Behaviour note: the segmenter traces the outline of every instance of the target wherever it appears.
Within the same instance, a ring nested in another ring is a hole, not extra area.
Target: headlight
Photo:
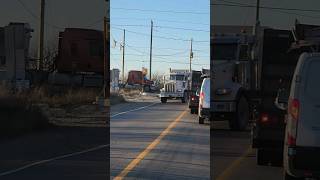
[[[216,90],[216,95],[224,95],[231,94],[232,90],[229,88],[220,88]]]
[[[182,92],[182,90],[180,89],[176,90],[179,92]]]

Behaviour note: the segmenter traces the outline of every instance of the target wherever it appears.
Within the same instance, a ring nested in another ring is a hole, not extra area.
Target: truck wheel
[[[199,117],[199,124],[204,124],[204,118],[199,116],[198,119]]]
[[[305,178],[299,178],[292,176],[286,172],[284,174],[284,180],[302,180]]]
[[[268,159],[268,155],[267,157],[268,153],[263,149],[259,148],[257,148],[256,159],[257,157],[257,165],[267,165],[268,161],[269,163]]]
[[[161,100],[162,103],[166,103],[167,102],[167,98],[162,97]]]
[[[234,113],[233,117],[229,122],[229,127],[233,130],[238,130],[242,131],[246,130],[248,124],[249,118],[249,105],[246,98],[243,96],[241,96],[237,102],[236,112]]]
[[[182,103],[185,103],[187,100],[187,92],[184,92],[184,94],[181,100]]]

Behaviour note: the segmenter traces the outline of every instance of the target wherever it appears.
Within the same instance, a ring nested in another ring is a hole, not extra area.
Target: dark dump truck
[[[191,73],[190,78],[190,84],[189,99],[188,103],[191,115],[192,114],[196,114],[198,113],[199,97],[200,96],[197,96],[196,92],[200,89],[201,85],[201,78],[202,72],[200,71],[194,71],[194,69]]]
[[[298,58],[295,58],[293,54],[289,52],[291,45],[294,41],[291,31],[283,30],[264,29],[262,53],[260,88],[256,95],[257,99],[260,101],[256,106],[256,112],[254,122],[252,128],[252,146],[257,149],[257,165],[265,165],[270,164],[278,166],[282,166],[283,148],[286,113],[287,113],[285,108],[282,109],[277,106],[276,99],[280,90],[285,89],[290,89],[291,81],[297,62]]]

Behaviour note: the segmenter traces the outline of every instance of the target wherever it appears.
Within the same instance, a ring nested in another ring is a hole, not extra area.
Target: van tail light
[[[287,136],[287,142],[289,146],[295,146],[296,144],[296,137],[293,136],[289,133]]]
[[[200,94],[200,98],[203,99],[204,97],[204,92],[201,92]]]
[[[204,92],[201,92],[199,96],[199,104],[201,110],[203,106],[203,104]]]
[[[290,103],[289,108],[289,112],[292,117],[293,120],[296,121],[298,120],[299,110],[299,108],[300,104],[298,99],[294,99],[289,102]]]
[[[262,123],[268,123],[269,121],[269,115],[266,113],[262,113],[260,117],[261,124]]]
[[[289,102],[288,115],[289,113],[288,121],[290,121],[286,124],[290,127],[288,127],[287,142],[289,146],[295,146],[296,144],[297,126],[299,114],[300,103],[298,99],[290,99]]]

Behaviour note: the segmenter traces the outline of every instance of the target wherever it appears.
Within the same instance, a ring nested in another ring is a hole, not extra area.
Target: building
[[[31,32],[33,32],[28,23],[11,23],[4,27],[0,27],[0,80],[2,83],[9,84],[16,87],[25,86],[29,86],[29,82],[26,78],[26,64],[28,60],[29,47],[31,36]]]

